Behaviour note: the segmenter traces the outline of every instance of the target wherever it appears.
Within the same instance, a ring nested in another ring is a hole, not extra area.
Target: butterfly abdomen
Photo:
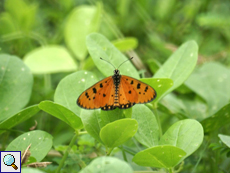
[[[119,75],[119,70],[117,73],[115,70],[115,73],[112,78],[113,78],[113,80],[115,88],[113,89],[115,89],[114,104],[113,106],[116,107],[120,106],[119,105],[119,94],[118,96],[119,92],[119,88],[121,75]]]

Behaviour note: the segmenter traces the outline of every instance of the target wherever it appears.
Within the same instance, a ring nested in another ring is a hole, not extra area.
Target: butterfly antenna
[[[123,62],[119,65],[117,69],[123,64],[128,61],[129,61],[133,59],[133,57],[132,57],[128,59]]]
[[[116,68],[116,67],[108,61],[100,57],[100,59],[105,61],[114,67],[115,70]]]

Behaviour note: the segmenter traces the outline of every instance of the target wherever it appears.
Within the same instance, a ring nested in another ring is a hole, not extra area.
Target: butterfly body
[[[79,97],[77,101],[77,104],[81,107],[87,109],[96,109],[100,108],[103,110],[112,110],[116,108],[125,109],[129,108],[139,103],[145,103],[150,102],[156,98],[156,91],[150,86],[136,79],[124,75],[120,75],[119,71],[120,70],[116,69],[114,71],[114,75],[106,78],[100,81],[89,88],[82,93]]]

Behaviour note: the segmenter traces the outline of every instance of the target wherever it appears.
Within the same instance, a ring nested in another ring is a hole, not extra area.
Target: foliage
[[[227,172],[230,168],[230,136],[229,132],[230,118],[230,77],[229,62],[230,25],[228,21],[230,2],[226,0],[221,1],[202,1],[188,0],[179,2],[174,0],[140,1],[100,1],[84,0],[80,1],[68,0],[53,1],[23,0],[5,0],[0,2],[0,150],[23,151],[31,144],[30,152],[28,161],[23,164],[23,172],[63,172],[145,172]],[[77,98],[84,90],[105,77],[113,75],[114,67],[118,67],[128,57],[134,57],[132,61],[128,61],[119,68],[121,74],[136,78],[152,86],[157,92],[157,98],[148,104],[138,104],[129,109],[117,109],[109,111],[81,109],[76,103]],[[29,163],[48,161],[53,163],[44,168],[25,168]],[[101,57],[112,64],[100,60]]]

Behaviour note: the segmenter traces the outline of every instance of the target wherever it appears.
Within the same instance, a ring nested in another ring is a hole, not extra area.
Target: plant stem
[[[65,161],[70,151],[76,140],[78,136],[78,131],[74,132],[76,133],[73,137],[66,151],[63,156],[61,161],[55,173],[59,173],[64,164]]]
[[[110,156],[111,152],[112,152],[113,148],[107,148],[107,154],[105,155]]]
[[[125,151],[123,148],[123,146],[121,146],[123,158],[126,162],[128,162]]]
[[[173,171],[174,173],[173,168],[169,168],[168,171],[169,173],[173,173]]]
[[[157,109],[157,103],[154,103],[153,106],[153,112],[156,117],[158,123],[159,129],[159,136],[161,139],[162,135],[162,129],[160,120]]]

